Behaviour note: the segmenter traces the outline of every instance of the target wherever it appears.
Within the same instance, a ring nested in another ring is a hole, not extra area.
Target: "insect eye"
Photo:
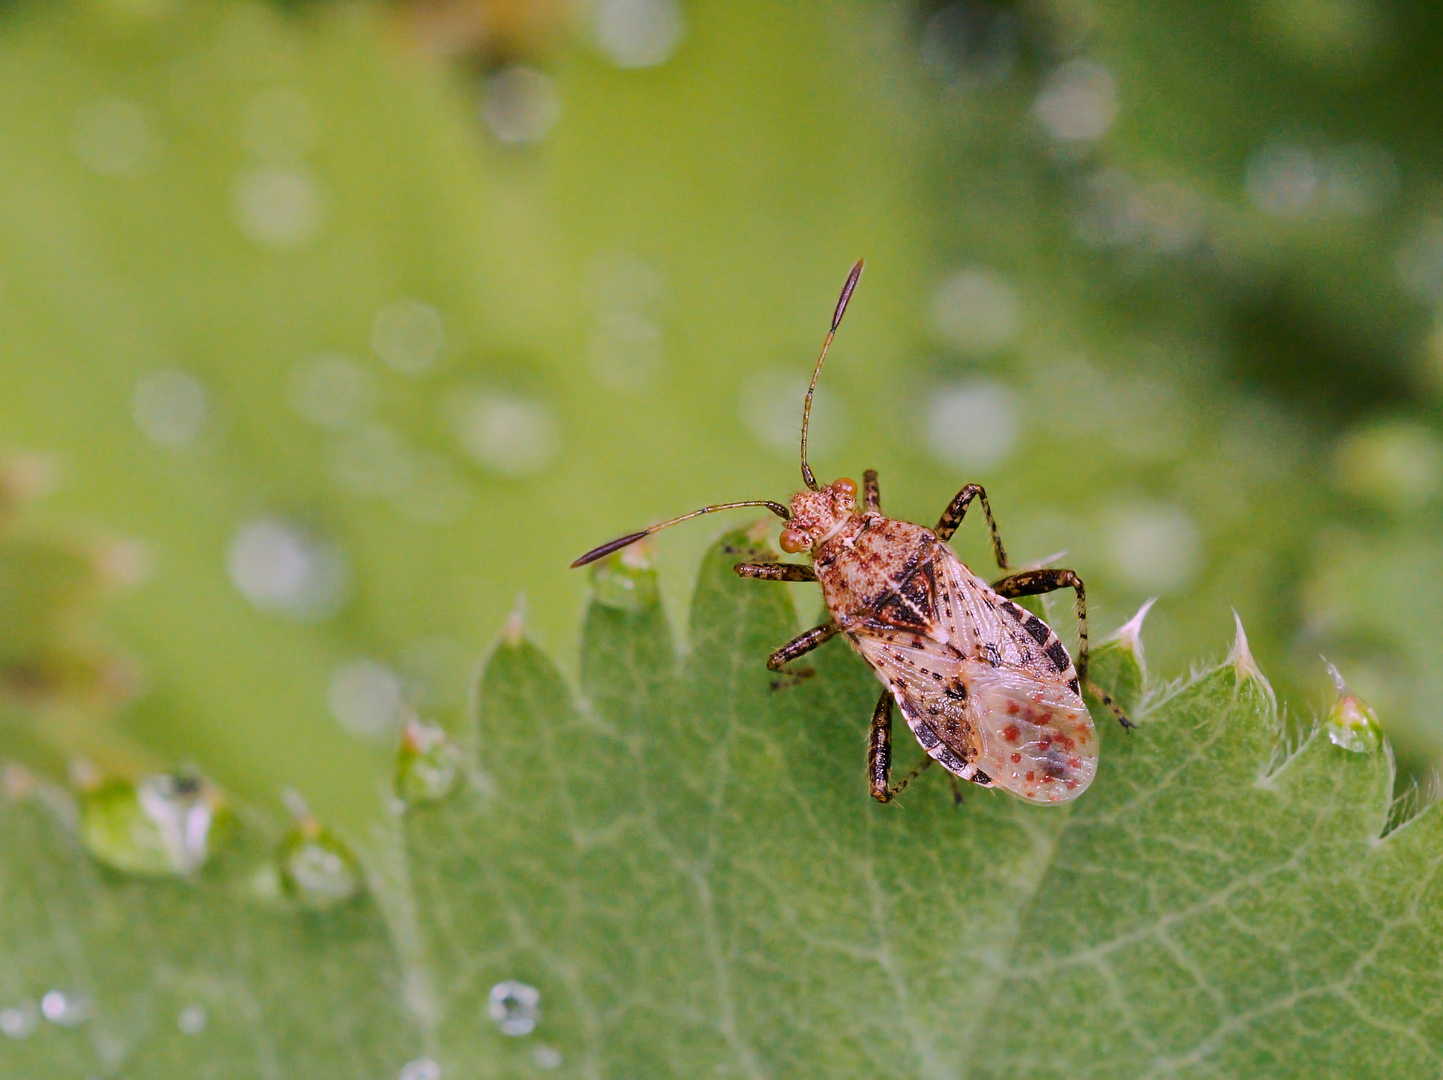
[[[803,536],[791,528],[786,528],[781,531],[779,542],[780,546],[784,552],[791,554],[801,551],[806,545]]]
[[[851,478],[841,478],[834,482],[833,489],[845,495],[849,498],[854,498],[858,490],[857,485]]]

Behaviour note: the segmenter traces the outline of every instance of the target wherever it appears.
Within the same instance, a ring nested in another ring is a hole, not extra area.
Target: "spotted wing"
[[[925,575],[924,585],[908,582],[906,615],[896,603],[879,603],[875,617],[847,634],[894,696],[906,721],[927,753],[952,772],[972,781],[1002,787],[1029,800],[1056,802],[1073,798],[1088,786],[1096,770],[1096,733],[1079,693],[1075,670],[1062,644],[1042,620],[995,593],[944,549],[918,576]],[[923,592],[929,594],[926,612],[921,610]]]

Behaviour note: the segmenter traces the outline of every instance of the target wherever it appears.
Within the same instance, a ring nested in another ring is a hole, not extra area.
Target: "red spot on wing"
[[[1006,710],[1009,715],[1017,715],[1020,711],[1020,707],[1016,701],[1009,701]]]
[[[1013,763],[1017,764],[1021,762],[1021,753],[1013,753],[1010,758]]]
[[[1006,741],[1010,743],[1015,743],[1020,737],[1020,730],[1014,723],[1006,727],[1003,732],[1003,736]]]

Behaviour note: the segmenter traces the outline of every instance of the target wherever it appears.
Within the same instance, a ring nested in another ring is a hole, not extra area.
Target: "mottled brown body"
[[[1013,573],[989,585],[971,572],[946,546],[974,500],[981,503],[998,567],[1011,570],[984,490],[970,483],[957,492],[933,530],[882,514],[876,472],[864,473],[864,502],[857,507],[857,485],[847,478],[819,486],[805,458],[811,398],[825,356],[862,269],[860,260],[848,276],[802,409],[802,475],[808,489],[795,495],[788,507],[762,499],[713,505],[600,546],[574,562],[578,566],[609,554],[657,530],[701,514],[741,506],[764,506],[786,521],[779,540],[784,552],[810,554],[813,565],[775,562],[737,565],[738,574],[765,581],[819,581],[830,618],[774,651],[767,668],[801,679],[813,673],[786,665],[841,633],[885,684],[870,724],[868,766],[871,794],[882,803],[892,800],[923,768],[935,760],[955,776],[985,786],[1000,786],[1028,800],[1060,803],[1082,793],[1096,773],[1096,733],[1081,696],[1088,656],[1085,591],[1081,579],[1069,569],[1036,569]],[[1079,642],[1076,668],[1061,641],[1042,620],[1008,599],[1067,588],[1075,592]],[[895,786],[890,781],[892,708],[896,705],[928,756]],[[1107,694],[1088,685],[1126,728],[1132,726]]]

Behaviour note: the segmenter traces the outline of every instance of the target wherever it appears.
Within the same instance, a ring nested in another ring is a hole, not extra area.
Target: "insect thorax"
[[[900,589],[915,577],[919,569],[932,561],[940,545],[933,531],[921,526],[870,512],[855,515],[815,553],[814,566],[828,608],[834,620],[845,629],[873,614],[879,601]]]

